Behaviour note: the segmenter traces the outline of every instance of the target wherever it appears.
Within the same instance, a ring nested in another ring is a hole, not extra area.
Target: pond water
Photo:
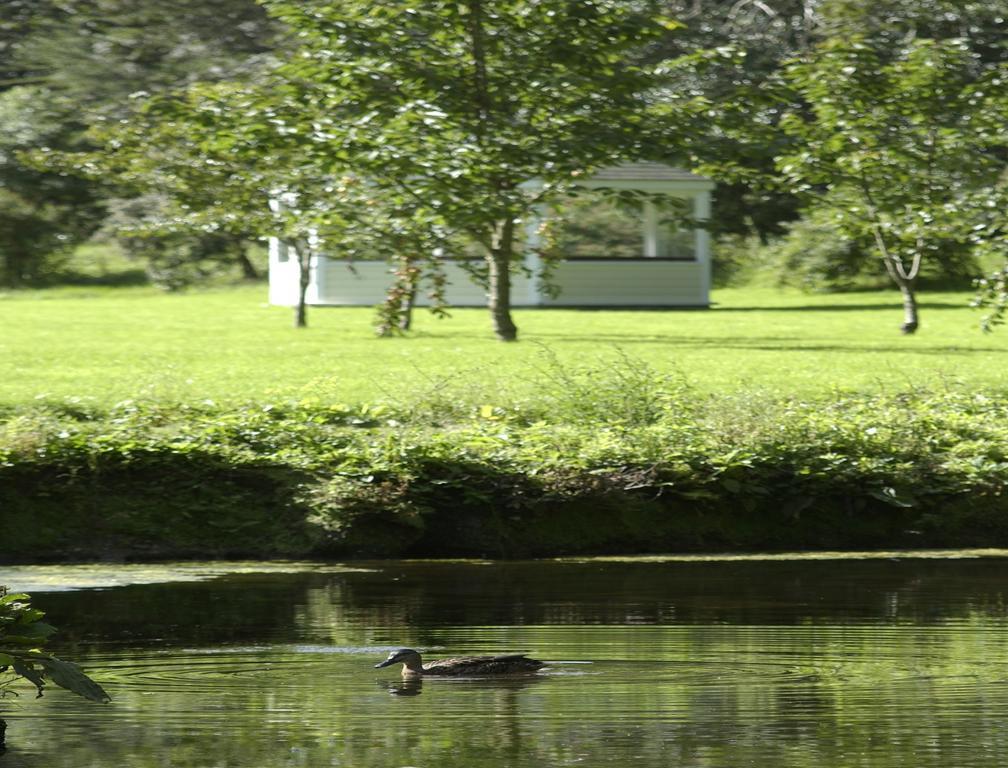
[[[0,701],[10,744],[0,766],[70,767],[449,766],[934,766],[1008,766],[1008,558],[927,556],[818,559],[667,559],[522,562],[441,562],[393,561],[338,564],[296,563],[0,568],[0,584],[34,593],[36,603],[61,630],[53,652],[79,662],[114,698],[110,705],[91,704],[61,690]],[[393,647],[417,647],[429,656],[526,650],[551,665],[532,677],[507,680],[430,679],[406,686],[395,669],[372,669]]]

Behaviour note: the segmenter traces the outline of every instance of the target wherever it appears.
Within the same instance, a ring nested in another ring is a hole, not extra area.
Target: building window
[[[691,199],[667,198],[658,203],[615,199],[597,194],[586,193],[570,200],[556,209],[552,218],[546,251],[552,257],[566,259],[634,259],[651,258],[690,261],[695,260],[695,234],[688,220],[692,213]]]

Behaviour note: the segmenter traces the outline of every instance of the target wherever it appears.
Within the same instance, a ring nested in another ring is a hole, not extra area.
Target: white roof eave
[[[655,193],[692,194],[712,191],[716,186],[713,180],[693,174],[686,170],[657,163],[631,163],[601,170],[593,176],[577,182],[577,186],[592,189],[634,190]],[[526,189],[533,190],[542,189],[541,179],[532,179],[521,186]]]

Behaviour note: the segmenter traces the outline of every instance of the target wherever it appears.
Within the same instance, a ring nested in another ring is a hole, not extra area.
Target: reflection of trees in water
[[[976,611],[1006,617],[1005,580],[991,561],[859,560],[785,562],[547,563],[499,563],[488,565],[401,563],[383,565],[378,573],[341,574],[340,603],[354,620],[371,626],[414,628],[460,625],[591,624],[794,624],[822,621],[933,621],[965,617]]]
[[[60,631],[53,639],[58,647],[106,640],[120,646],[173,643],[203,645],[250,642],[272,637],[285,637],[295,622],[295,609],[305,590],[305,574],[262,574],[235,575],[203,582],[173,582],[71,592],[38,593],[35,603],[47,612],[50,621],[58,626]]]
[[[36,602],[62,630],[56,639],[61,648],[108,638],[120,646],[170,642],[203,645],[249,642],[327,642],[350,645],[438,645],[442,628],[454,626],[768,624],[933,621],[1008,616],[1003,569],[999,561],[839,560],[773,562],[526,562],[485,564],[421,562],[370,563],[360,572],[330,573],[242,574],[203,582],[159,584],[65,593],[38,593]]]

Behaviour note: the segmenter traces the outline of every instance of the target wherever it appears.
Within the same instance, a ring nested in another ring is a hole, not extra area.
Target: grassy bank
[[[517,313],[524,341],[512,346],[491,342],[484,311],[460,310],[443,323],[423,315],[410,339],[375,340],[370,309],[313,310],[311,329],[299,332],[288,326],[288,310],[264,305],[260,288],[166,296],[147,289],[75,289],[8,295],[0,301],[0,511],[0,558],[5,560],[222,556],[466,554],[524,556],[575,553],[918,546],[1007,546],[1008,423],[1002,360],[1008,349],[1008,336],[981,336],[964,294],[947,294],[924,302],[922,333],[909,339],[896,333],[899,311],[888,293],[823,296],[741,289],[718,292],[714,310],[689,312],[525,311]]]
[[[137,398],[184,403],[210,399],[219,404],[311,397],[330,402],[416,401],[440,390],[445,382],[467,382],[469,396],[493,404],[529,395],[537,384],[535,372],[543,367],[544,347],[564,364],[610,356],[615,346],[660,371],[682,373],[700,392],[725,393],[756,390],[811,397],[842,391],[892,391],[923,384],[939,390],[951,381],[982,389],[1002,385],[1008,334],[985,336],[977,332],[978,312],[969,308],[967,293],[924,295],[921,332],[912,338],[899,335],[901,316],[896,292],[815,296],[764,289],[733,289],[714,292],[715,307],[708,311],[614,311],[524,310],[516,312],[522,340],[515,346],[494,343],[485,310],[457,310],[444,322],[419,312],[416,331],[410,338],[377,340],[372,335],[373,311],[367,308],[322,308],[311,311],[311,327],[301,333],[290,327],[289,309],[267,306],[262,286],[213,292],[167,295],[151,289],[80,288],[8,294],[0,300],[0,404],[75,397],[102,409]]]
[[[624,364],[566,373],[565,387],[543,386],[536,398],[492,408],[426,401],[404,409],[334,406],[311,402],[259,404],[225,410],[209,406],[173,407],[133,403],[106,412],[48,407],[19,408],[0,432],[0,503],[4,512],[0,559],[9,560],[223,556],[535,555],[717,550],[1008,545],[1008,404],[972,392],[908,392],[882,397],[849,396],[812,401],[762,396],[701,396],[680,381]]]

